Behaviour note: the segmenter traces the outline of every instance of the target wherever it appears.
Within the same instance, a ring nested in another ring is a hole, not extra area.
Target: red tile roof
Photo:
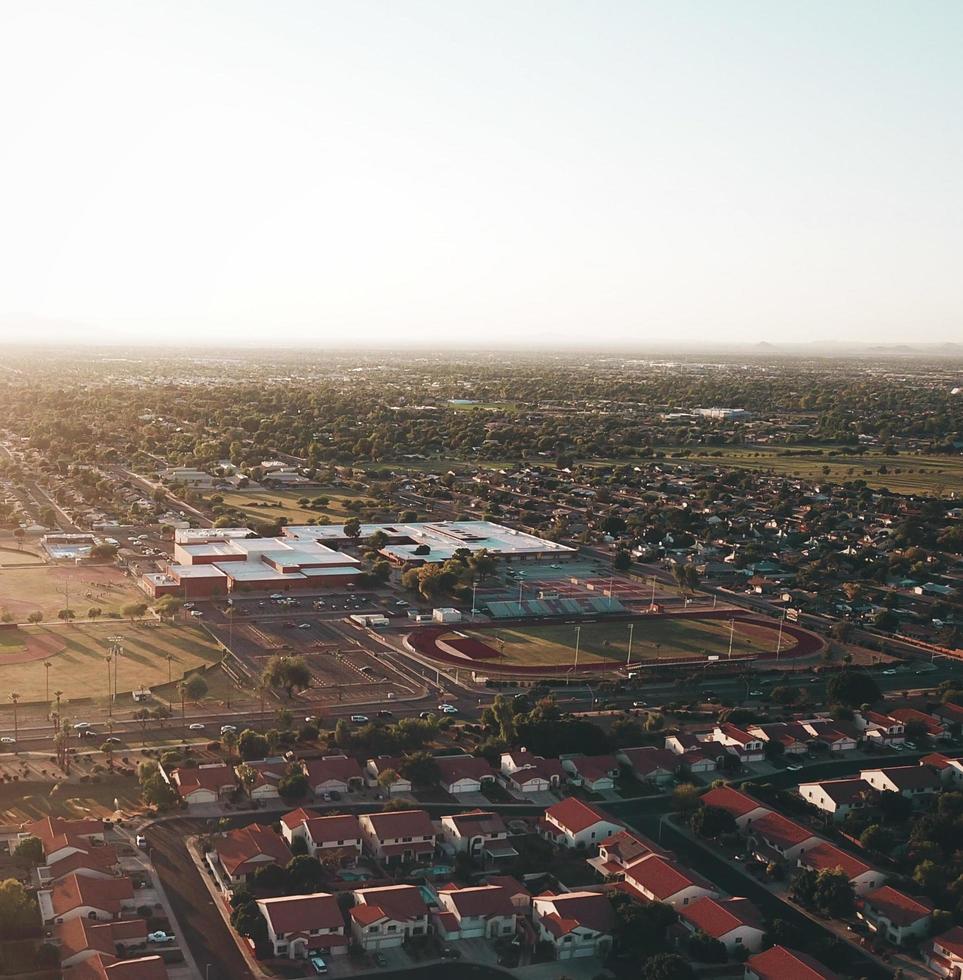
[[[381,918],[402,922],[420,919],[427,915],[427,907],[419,889],[413,885],[395,885],[390,886],[361,889],[354,892],[358,904],[352,907],[351,914],[360,922],[368,924]],[[376,911],[378,916],[372,918]]]
[[[450,815],[443,818],[443,822],[450,823],[457,829],[460,836],[472,836],[476,835],[493,836],[499,834],[507,833],[503,819],[498,813],[476,809],[465,813]]]
[[[694,872],[683,868],[672,860],[658,855],[651,855],[640,859],[627,867],[625,871],[625,878],[628,883],[638,887],[655,896],[656,900],[666,900],[687,888],[695,886],[714,893],[717,889],[713,884]]]
[[[514,915],[515,910],[508,892],[498,885],[490,884],[481,886],[456,889],[445,889],[443,893],[450,904],[459,918],[483,916],[485,917]]]
[[[818,786],[821,791],[838,805],[851,804],[875,792],[867,781],[858,777],[821,781],[811,784],[800,784]]]
[[[614,820],[592,805],[574,797],[569,797],[547,808],[544,815],[562,828],[573,834],[579,833],[599,822],[604,821],[618,825],[618,821]]]
[[[257,900],[258,906],[270,922],[276,934],[306,933],[313,929],[344,929],[344,920],[336,898],[328,893],[319,892],[310,894],[278,897]]]
[[[542,896],[537,896],[535,900],[540,910],[547,910],[539,917],[555,935],[562,936],[579,927],[587,928],[597,933],[605,934],[611,930],[615,921],[614,911],[607,897],[597,892],[577,891],[558,895],[547,894]]]
[[[933,942],[938,944],[956,957],[963,959],[963,926],[956,926],[935,937]]]
[[[305,763],[305,768],[309,784],[313,787],[329,781],[337,781],[347,784],[351,780],[363,780],[363,775],[358,763],[353,757],[341,756],[328,756],[318,760],[310,760]]]
[[[755,821],[752,825],[751,832],[781,850],[800,844],[814,837],[813,831],[775,812],[771,812]]]
[[[762,803],[745,793],[730,786],[719,786],[711,789],[700,798],[703,805],[725,810],[730,813],[736,818],[743,816],[759,808],[767,809]]]
[[[398,810],[363,815],[364,821],[369,821],[379,841],[408,837],[416,837],[433,836],[435,832],[434,827],[426,811],[422,810]]]
[[[450,785],[462,779],[470,779],[480,781],[484,779],[494,779],[496,773],[486,759],[472,756],[456,756],[454,757],[436,757],[435,761],[439,769],[441,785]]]
[[[236,828],[215,839],[214,846],[221,864],[232,877],[242,874],[246,874],[270,862],[259,862],[249,865],[252,859],[265,855],[281,866],[285,866],[292,860],[292,854],[285,840],[277,834],[269,827],[255,823],[241,828]]]
[[[118,866],[119,862],[116,849],[108,845],[98,847],[91,847],[73,852],[49,864],[52,880],[58,879],[74,871],[85,869],[109,873]]]
[[[178,768],[170,771],[170,778],[179,795],[183,797],[198,789],[205,789],[216,794],[226,787],[235,786],[237,781],[234,770],[225,764],[212,764],[201,767],[193,768]]]
[[[662,749],[652,746],[621,749],[619,754],[626,758],[633,771],[644,775],[648,775],[659,770],[674,772],[680,762],[680,757],[666,749]]]
[[[62,818],[48,816],[36,821],[22,825],[22,831],[36,838],[43,842],[45,854],[68,842],[81,838],[104,834],[104,821],[93,819],[83,819],[69,820]]]
[[[851,880],[865,873],[873,870],[871,866],[826,841],[821,843],[806,851],[799,858],[800,863],[817,871],[822,870],[840,868]]]
[[[731,723],[726,722],[718,726],[719,731],[732,740],[744,745],[753,742],[761,741],[757,736],[753,735],[737,726]]]
[[[838,980],[837,975],[806,954],[794,951],[782,946],[774,946],[767,950],[749,957],[747,967],[762,980]]]
[[[119,960],[112,954],[98,953],[69,968],[68,974],[71,980],[167,980],[168,973],[162,957],[158,955],[151,955],[129,960]]]
[[[54,883],[50,890],[53,911],[59,916],[78,908],[87,906],[114,914],[120,913],[124,901],[128,902],[133,899],[133,888],[131,880],[127,877],[111,878],[102,878],[71,873],[61,880]]]
[[[698,929],[717,939],[721,939],[733,930],[740,927],[763,928],[762,918],[756,906],[746,898],[718,899],[706,896],[699,898],[694,902],[679,909],[679,915]]]
[[[904,707],[895,709],[891,712],[891,716],[904,724],[910,721],[919,721],[925,726],[928,734],[933,736],[940,735],[944,730],[944,724],[930,714],[925,713],[913,708]]]
[[[622,830],[613,834],[601,842],[600,847],[605,850],[610,858],[614,858],[623,866],[633,862],[642,856],[653,853],[668,856],[669,852],[648,839],[628,830]]]
[[[930,789],[936,790],[941,787],[940,779],[929,767],[916,765],[910,766],[889,767],[877,770],[868,769],[862,770],[864,774],[868,772],[880,772],[887,778],[900,790]]]
[[[883,885],[863,897],[863,904],[884,915],[896,926],[909,926],[932,913],[934,906],[926,899],[914,898],[888,885]]]
[[[612,778],[611,773],[619,773],[620,765],[613,755],[603,755],[593,756],[579,755],[568,760],[574,767],[576,771],[583,779],[593,783],[604,778]]]

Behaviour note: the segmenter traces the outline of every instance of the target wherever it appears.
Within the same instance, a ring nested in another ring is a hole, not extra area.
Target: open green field
[[[272,521],[282,516],[291,524],[303,524],[322,516],[327,517],[333,523],[340,523],[355,514],[344,506],[349,500],[356,499],[354,495],[323,489],[311,488],[298,490],[221,491],[217,492],[223,499],[223,505],[237,510],[243,513],[245,520],[258,521]],[[322,508],[305,507],[297,502],[305,497],[310,500],[316,497],[329,497],[329,504]],[[213,495],[207,495],[208,504]]]
[[[0,783],[0,823],[16,826],[24,822],[37,820],[49,815],[71,819],[89,817],[101,818],[113,815],[115,800],[125,812],[138,812],[144,807],[137,779],[127,776],[103,774],[98,783],[54,782],[37,778],[18,782]]]
[[[206,633],[195,627],[114,621],[109,623],[29,626],[13,631],[0,631],[0,692],[19,692],[22,702],[43,701],[47,687],[44,659],[49,663],[49,692],[61,690],[66,701],[80,699],[107,700],[107,665],[105,661],[112,636],[120,636],[123,653],[117,664],[117,691],[120,696],[142,686],[167,685],[169,667],[174,680],[188,672],[220,660],[222,653]]]
[[[729,651],[730,626],[727,620],[701,620],[674,618],[653,618],[635,620],[632,647],[632,662],[695,658],[711,655],[726,657]],[[574,664],[576,636],[574,625],[537,625],[465,632],[500,651],[504,658],[498,664],[537,665],[552,666]],[[579,664],[603,662],[624,663],[628,654],[629,624],[623,621],[585,624],[581,627],[579,645]],[[774,652],[778,641],[777,631],[736,621],[733,644],[733,654]]]
[[[14,568],[0,567],[0,612],[9,611],[21,623],[33,610],[42,612],[45,620],[56,619],[58,611],[68,606],[79,618],[85,618],[88,608],[99,607],[104,615],[119,611],[127,603],[144,602],[144,595],[136,587],[133,580],[116,567],[104,565],[38,565],[34,567]]]

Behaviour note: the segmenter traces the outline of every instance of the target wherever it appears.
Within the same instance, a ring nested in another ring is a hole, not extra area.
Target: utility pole
[[[576,641],[575,648],[575,654],[573,672],[577,671],[580,643],[580,638],[581,626],[577,625],[575,628]]]
[[[111,717],[112,711],[111,684],[111,667],[112,657],[109,653],[105,658],[107,670],[107,712],[108,718]]]
[[[657,576],[653,575],[652,580],[652,594],[650,602],[651,607],[655,605]]]
[[[119,661],[123,652],[123,636],[115,635],[108,638],[110,645],[110,653],[113,659],[114,668],[113,681],[113,699],[116,700],[117,688],[118,687],[117,680],[118,667]]]
[[[63,692],[59,690],[54,692],[56,699],[57,706],[56,711],[55,733],[59,729],[61,713],[61,697]]]
[[[172,684],[172,667],[173,655],[169,653],[166,657],[167,662],[168,666],[168,684]]]
[[[634,622],[629,624],[629,635],[627,656],[626,665],[627,669],[630,664],[631,660],[632,646],[633,642]]]
[[[19,732],[18,729],[18,705],[20,697],[19,693],[13,691],[10,695],[10,699],[13,705],[14,735],[15,743],[18,739]]]
[[[731,659],[732,653],[733,642],[734,634],[734,616],[730,620],[730,633],[728,651],[728,658]]]
[[[64,579],[65,609],[69,611],[70,605],[70,600],[69,596],[70,592],[70,586],[69,579]]]
[[[778,637],[777,641],[776,660],[778,661],[780,655],[783,631],[783,625],[785,620],[786,614],[784,609],[782,618],[780,619]]]
[[[51,663],[46,660],[42,662],[45,669],[45,699],[46,709],[49,715],[50,708],[49,681],[49,671],[51,667]]]
[[[477,579],[474,578],[472,588],[472,604],[471,609],[470,620],[473,624],[475,620],[477,583]]]

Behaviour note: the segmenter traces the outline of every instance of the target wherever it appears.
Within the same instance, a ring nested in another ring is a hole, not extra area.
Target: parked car
[[[328,972],[327,964],[320,954],[314,953],[316,954],[312,954],[309,961],[316,974],[322,975]]]
[[[195,609],[191,610],[190,614],[192,617],[199,618],[203,616],[203,611]]]
[[[350,716],[350,721],[356,723],[367,723],[369,720],[368,716],[363,714],[354,714]]]
[[[147,938],[149,943],[161,944],[171,942],[174,940],[174,936],[164,931],[156,931],[148,934]]]
[[[236,734],[237,730],[236,726],[226,724],[221,726],[220,731],[220,735],[232,734]]]
[[[377,716],[380,718],[389,718],[393,717],[393,712],[389,710],[385,709],[378,710]]]
[[[0,739],[0,744],[12,745],[16,743],[16,739],[10,736],[5,736]]]
[[[147,838],[142,834],[138,834],[135,839],[136,847],[143,849],[147,847]]]
[[[205,725],[202,723],[197,722],[189,724],[188,728],[191,731],[201,731],[205,729]]]

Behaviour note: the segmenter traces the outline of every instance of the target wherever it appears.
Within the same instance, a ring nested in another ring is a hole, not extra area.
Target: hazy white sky
[[[94,324],[100,338],[216,342],[321,342],[624,340],[963,340],[963,58],[963,5],[956,0],[662,0],[474,0],[304,0],[116,0],[0,0],[0,332],[40,339]]]

